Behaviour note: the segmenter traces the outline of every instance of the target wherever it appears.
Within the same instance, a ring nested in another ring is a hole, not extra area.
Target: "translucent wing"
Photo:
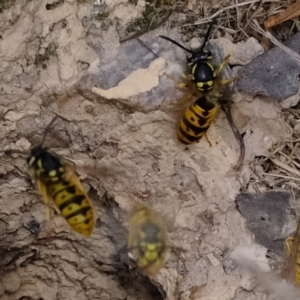
[[[47,236],[50,237],[51,235],[52,228],[51,226],[51,222],[50,205],[50,200],[49,195],[48,195],[46,186],[39,180],[37,180],[37,185],[38,189],[40,192],[42,196],[43,200],[45,204],[46,210],[46,223],[47,221],[46,230]]]
[[[78,177],[75,172],[70,169],[69,166],[66,166],[66,180],[69,182],[71,186],[75,186],[75,192],[69,198],[69,203],[66,211],[64,208],[61,212],[62,216],[66,219],[70,226],[76,231],[84,235],[89,236],[92,234],[95,225],[96,213],[95,209],[92,203],[80,181]],[[72,199],[74,200],[72,204]]]
[[[300,285],[300,220],[294,237],[291,237],[286,240],[286,249],[289,254],[289,256],[286,265],[283,270],[282,273],[283,277],[287,280],[295,282],[299,287]]]

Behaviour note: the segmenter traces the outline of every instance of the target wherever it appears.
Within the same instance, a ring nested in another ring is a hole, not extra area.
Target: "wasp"
[[[168,251],[168,235],[164,224],[157,214],[150,208],[141,204],[138,204],[131,210],[129,218],[129,225],[128,248],[132,254],[137,266],[141,269],[144,274],[148,276],[153,276],[157,274],[160,269],[164,266],[166,255]]]
[[[166,36],[160,35],[160,37],[171,42],[182,49],[189,53],[190,53],[187,58],[187,62],[191,70],[191,79],[196,85],[199,91],[206,93],[210,91],[214,88],[215,81],[219,74],[229,61],[230,55],[227,55],[219,66],[216,69],[213,63],[213,56],[210,50],[205,48],[213,26],[217,20],[215,18],[210,24],[208,29],[203,43],[198,51],[193,51],[185,47],[176,41]],[[222,84],[227,84],[231,83],[234,79],[227,80],[221,80]]]
[[[207,137],[206,133],[211,124],[216,117],[219,110],[218,101],[222,95],[221,91],[223,86],[232,82],[237,78],[227,79],[223,79],[220,77],[220,73],[227,63],[231,55],[226,56],[218,67],[216,69],[213,63],[213,57],[212,52],[205,48],[213,26],[217,19],[214,19],[210,24],[203,43],[198,51],[193,51],[186,48],[177,42],[165,36],[160,36],[160,37],[169,41],[191,54],[187,58],[187,62],[191,69],[191,81],[194,85],[192,95],[196,96],[191,104],[186,109],[179,123],[177,131],[177,136],[180,142],[187,145],[198,142],[204,135],[211,147],[211,144]],[[177,85],[181,88],[191,86],[191,83],[181,83]]]
[[[220,81],[216,82],[214,89],[208,93],[203,93],[199,92],[192,82],[181,83],[171,75],[165,74],[168,78],[176,82],[178,86],[183,87],[187,87],[190,92],[188,96],[184,96],[180,101],[176,102],[176,106],[180,106],[188,100],[189,105],[186,107],[177,127],[177,137],[180,142],[186,145],[189,145],[193,143],[199,142],[204,135],[207,141],[211,145],[211,144],[207,137],[206,133],[212,123],[218,115],[219,109],[218,101],[222,94],[220,87]]]
[[[290,237],[287,238],[285,242],[285,248],[287,252],[289,255],[288,260],[284,269],[283,272],[285,279],[295,281],[296,285],[300,287],[300,219],[298,223],[297,229],[294,236]]]
[[[75,231],[83,235],[88,236],[92,234],[95,224],[95,210],[78,177],[68,164],[64,162],[61,158],[56,155],[49,152],[43,145],[46,137],[57,116],[56,116],[45,129],[41,144],[31,149],[27,162],[31,175],[35,181],[45,203],[47,210],[47,220],[49,223],[50,217],[50,200],[54,200],[53,201],[59,210],[61,215],[71,227]],[[21,152],[12,150],[10,152],[20,153]],[[48,235],[50,234],[49,225],[48,223]]]

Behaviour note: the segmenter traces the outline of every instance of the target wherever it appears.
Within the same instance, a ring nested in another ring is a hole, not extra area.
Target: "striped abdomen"
[[[190,144],[196,142],[198,142],[201,138],[206,132],[214,119],[217,111],[218,110],[217,106],[213,103],[209,101],[203,96],[193,103],[185,112],[183,117],[180,122],[177,132],[178,139],[184,144]]]
[[[32,176],[36,179],[39,189],[44,199],[45,204],[49,207],[49,198],[51,198],[59,209],[61,213],[62,217],[64,217],[74,231],[87,236],[90,236],[93,230],[95,223],[95,213],[91,201],[86,194],[78,178],[74,172],[68,172],[65,166],[58,157],[52,154],[43,147],[39,146],[32,149],[30,155],[27,160]]]
[[[84,192],[75,184],[69,181],[65,180],[61,179],[62,180],[56,182],[52,182],[48,187],[48,191],[49,195],[53,200],[60,211],[62,215],[73,229],[75,231],[81,234],[88,236],[92,233],[94,226],[94,220],[93,209],[89,200]],[[76,176],[75,174],[72,176]]]

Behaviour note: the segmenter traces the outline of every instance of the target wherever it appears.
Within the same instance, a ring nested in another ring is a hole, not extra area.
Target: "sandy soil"
[[[0,149],[17,149],[25,151],[39,143],[44,129],[55,114],[61,115],[47,138],[46,146],[76,164],[82,181],[96,207],[98,218],[94,234],[87,239],[72,232],[64,220],[53,210],[53,233],[51,238],[45,238],[45,206],[28,173],[25,158],[20,154],[1,155],[0,178],[0,299],[79,300],[100,299],[174,299],[238,300],[265,299],[264,290],[256,289],[251,276],[241,276],[239,269],[231,264],[229,253],[240,246],[250,247],[255,243],[245,228],[244,220],[235,207],[235,196],[247,187],[252,172],[248,165],[255,157],[266,154],[272,145],[290,133],[290,129],[281,116],[281,109],[276,103],[243,95],[236,95],[232,113],[237,126],[244,135],[246,154],[244,165],[238,175],[233,169],[239,154],[239,148],[222,111],[208,133],[212,148],[204,139],[186,150],[175,138],[176,115],[163,106],[153,109],[159,104],[164,104],[166,91],[169,98],[173,97],[174,83],[164,77],[162,73],[180,74],[185,63],[185,53],[156,38],[157,32],[150,33],[154,47],[165,47],[159,58],[152,57],[146,66],[139,66],[141,46],[118,61],[118,69],[107,63],[115,60],[122,47],[129,47],[133,41],[120,45],[117,28],[130,22],[129,16],[138,17],[142,10],[140,3],[135,7],[125,1],[105,1],[111,12],[106,20],[97,20],[95,11],[103,9],[101,5],[78,4],[75,0],[56,1],[54,8],[49,10],[48,0],[22,0],[0,15],[0,92],[1,96]],[[137,202],[145,203],[157,211],[166,222],[172,248],[165,268],[152,280],[141,276],[129,260],[126,249],[127,226],[126,217],[129,210]],[[252,38],[244,44],[235,45],[224,39],[216,40],[217,45],[224,45],[224,55],[232,52],[232,63],[245,64],[263,51],[258,42]],[[259,248],[259,256],[263,257],[265,249]],[[127,68],[129,57],[133,59]],[[102,78],[103,73],[111,74]]]

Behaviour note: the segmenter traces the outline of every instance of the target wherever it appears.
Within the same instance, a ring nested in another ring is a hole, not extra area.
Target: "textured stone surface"
[[[232,300],[244,285],[238,272],[227,273],[224,268],[224,252],[237,246],[253,244],[252,238],[245,229],[244,220],[235,208],[234,200],[241,187],[247,185],[252,172],[248,165],[254,156],[266,154],[269,148],[286,134],[285,122],[278,117],[278,108],[272,103],[264,103],[259,98],[252,102],[242,101],[233,105],[233,114],[238,127],[243,132],[247,150],[244,166],[239,175],[232,171],[239,152],[238,145],[222,111],[208,130],[211,148],[204,139],[188,148],[180,144],[175,137],[179,114],[166,105],[180,94],[173,81],[162,75],[162,69],[179,79],[186,65],[186,53],[168,42],[157,38],[157,34],[164,34],[178,40],[176,33],[164,31],[153,32],[142,38],[145,44],[158,54],[159,59],[135,40],[120,45],[114,17],[124,15],[123,21],[130,18],[135,6],[123,0],[106,2],[113,14],[104,20],[95,20],[92,4],[79,5],[76,0],[56,1],[57,8],[46,10],[47,0],[22,1],[0,20],[2,39],[0,43],[0,111],[2,118],[0,124],[0,150],[9,148],[25,150],[40,143],[43,131],[55,114],[61,116],[53,126],[45,142],[45,146],[74,164],[97,212],[97,226],[92,236],[88,239],[74,233],[55,209],[51,209],[53,230],[52,238],[46,238],[45,231],[46,220],[45,205],[28,172],[24,155],[0,155],[0,300],[33,299],[56,300],[92,300],[146,299],[188,300],[193,293],[203,300],[213,299]],[[147,204],[160,213],[165,221],[173,249],[164,268],[153,281],[143,277],[129,260],[126,244],[127,232],[127,212],[137,202]],[[91,92],[96,87],[111,91],[111,99]],[[114,98],[113,89],[124,88],[123,98]],[[23,25],[30,26],[23,36]],[[184,108],[180,106],[176,108],[181,114]],[[147,74],[147,78],[136,74]]]
[[[237,196],[236,201],[240,212],[246,219],[246,228],[254,234],[256,242],[277,253],[282,253],[285,238],[290,234],[292,234],[296,227],[297,221],[295,210],[291,208],[291,205],[289,200],[291,196],[289,192],[273,191],[260,194],[253,195],[249,194],[241,194]]]
[[[236,84],[237,90],[250,93],[256,95],[262,95],[273,99],[279,102],[297,93],[299,88],[299,83],[300,65],[291,57],[278,47],[275,47],[262,55],[256,58],[242,68],[239,73],[241,77]],[[299,54],[300,54],[300,33],[298,33],[284,44],[288,47]]]

